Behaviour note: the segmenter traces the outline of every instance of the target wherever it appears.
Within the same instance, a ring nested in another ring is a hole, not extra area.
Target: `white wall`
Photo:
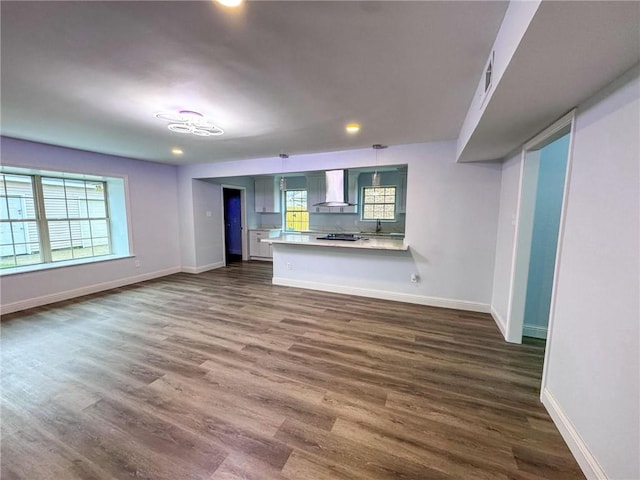
[[[199,272],[219,267],[224,265],[224,238],[222,196],[222,186],[200,180],[193,180],[192,186],[193,196],[194,234],[196,266]]]
[[[502,174],[500,192],[500,205],[498,221],[498,229],[495,256],[495,261],[491,305],[491,313],[502,333],[506,336],[506,332],[509,304],[509,298],[510,284],[513,265],[513,253],[515,242],[515,231],[519,185],[521,173],[521,153],[516,153],[505,161],[502,166]]]
[[[385,259],[383,268],[376,270],[379,274],[368,278],[363,272],[355,279],[347,275],[333,275],[332,282],[336,285],[365,281],[369,289],[389,290],[421,298],[427,303],[433,299],[450,301],[488,311],[491,295],[499,199],[500,165],[490,164],[455,164],[455,142],[395,146],[385,150],[381,164],[390,165],[408,164],[407,206],[405,239],[412,249],[409,258]],[[239,175],[255,175],[281,172],[282,164],[279,158],[269,159],[261,159],[180,167],[181,187],[180,191],[181,205],[195,201],[189,179]],[[289,157],[287,165],[292,171],[363,167],[375,165],[375,152],[370,149]],[[194,258],[198,242],[210,240],[201,239],[185,245],[184,258]],[[409,281],[412,272],[418,273],[423,280],[416,285]],[[187,214],[195,209],[183,207],[182,211]],[[183,219],[186,225],[194,220]],[[396,279],[393,284],[388,283],[391,278]],[[196,269],[204,265],[194,264]]]
[[[636,67],[605,90],[579,107],[576,114],[572,158],[564,225],[561,232],[555,295],[553,302],[541,398],[588,478],[640,479],[639,455],[640,395],[639,387],[640,259],[640,180],[639,175],[640,153],[640,67]],[[511,222],[516,212],[520,173],[520,153],[503,163],[499,223],[491,310],[502,329],[506,325],[509,296],[509,280],[513,267],[514,227]]]
[[[552,313],[542,399],[558,419],[563,413],[568,431],[583,443],[586,459],[591,461],[590,467],[597,472],[598,468],[610,479],[640,479],[640,412],[639,303],[640,281],[640,141],[640,66],[636,68],[580,108],[576,120],[572,167],[564,228],[560,249],[555,306]]]
[[[509,306],[506,321],[506,339],[510,342],[521,343],[522,339],[525,306],[526,302],[529,271],[531,264],[529,255],[532,249],[532,245],[537,188],[539,175],[540,151],[528,151],[522,166],[522,179],[520,183],[516,228],[515,249],[517,253],[513,258],[513,272],[510,288]]]
[[[5,165],[97,175],[126,177],[132,243],[130,252],[136,257],[8,275],[0,277],[2,311],[5,313],[48,303],[176,272],[180,270],[176,167],[58,147],[2,137],[2,161]],[[135,259],[141,263],[138,269],[134,264]]]

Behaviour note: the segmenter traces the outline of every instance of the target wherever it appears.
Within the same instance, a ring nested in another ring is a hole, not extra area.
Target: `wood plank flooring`
[[[1,452],[1,480],[26,479],[280,480],[493,479],[576,479],[584,477],[538,399],[544,344],[533,341],[521,346],[506,344],[488,315],[282,287],[271,285],[271,264],[248,262],[198,275],[180,274],[3,317],[2,329]]]

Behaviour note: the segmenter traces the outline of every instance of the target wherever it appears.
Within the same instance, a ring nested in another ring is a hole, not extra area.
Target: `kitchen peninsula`
[[[345,234],[339,234],[343,239],[333,238],[329,235],[317,233],[284,233],[277,237],[262,240],[273,246],[273,273],[272,284],[278,285],[341,293],[369,297],[415,302],[412,294],[407,294],[406,289],[407,284],[411,285],[412,275],[418,275],[412,252],[402,236],[381,236],[362,234],[353,234],[354,240],[344,240]]]
[[[306,246],[348,248],[376,250],[407,251],[409,246],[404,242],[403,238],[395,238],[392,236],[369,236],[351,235],[349,239],[344,236],[337,237],[332,235],[304,234],[295,233],[289,234],[285,233],[277,237],[264,239],[261,241],[274,245],[287,245]],[[274,255],[278,249],[274,248]]]

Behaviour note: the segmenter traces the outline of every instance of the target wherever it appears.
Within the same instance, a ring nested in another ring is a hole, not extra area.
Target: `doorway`
[[[223,210],[225,249],[225,263],[227,266],[233,263],[243,261],[243,233],[242,200],[242,191],[239,189],[223,187]]]
[[[520,193],[518,207],[510,302],[507,323],[507,341],[521,344],[523,336],[546,340],[550,332],[550,321],[552,314],[555,273],[557,261],[558,243],[560,237],[570,158],[570,146],[573,117],[571,112],[525,145],[522,158]]]

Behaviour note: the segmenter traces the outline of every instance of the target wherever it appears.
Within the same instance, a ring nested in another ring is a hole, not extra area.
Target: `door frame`
[[[565,223],[567,201],[569,190],[573,147],[575,132],[575,109],[565,115],[523,145],[520,162],[520,181],[516,209],[516,219],[512,257],[511,262],[512,266],[509,287],[509,297],[505,333],[505,339],[512,343],[522,343],[522,337],[524,325],[524,311],[527,285],[528,269],[530,258],[530,236],[533,219],[533,213],[527,193],[531,186],[526,183],[531,181],[532,172],[528,170],[527,155],[554,141],[567,133],[570,134],[559,228],[550,305],[549,320],[547,332],[547,345],[543,373],[543,384],[546,371],[546,355],[552,340],[557,282]],[[537,184],[537,169],[534,173]]]
[[[242,233],[241,237],[242,247],[242,260],[246,262],[249,258],[248,243],[247,216],[246,213],[246,187],[244,187],[233,185],[221,184],[221,188],[220,192],[221,198],[221,210],[222,246],[223,264],[227,265],[226,252],[225,218],[225,212],[224,189],[240,190],[241,208],[241,227]]]

